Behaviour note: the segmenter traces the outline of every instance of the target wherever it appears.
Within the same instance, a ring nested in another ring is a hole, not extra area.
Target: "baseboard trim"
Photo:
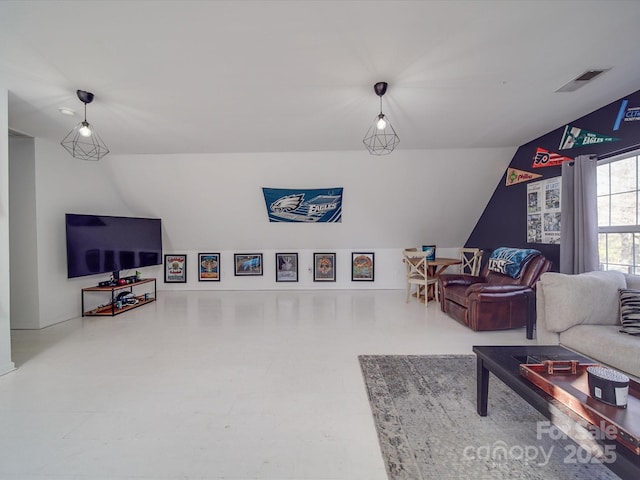
[[[13,371],[16,369],[15,364],[12,362],[8,362],[8,363],[1,366],[0,367],[0,376],[4,375]]]

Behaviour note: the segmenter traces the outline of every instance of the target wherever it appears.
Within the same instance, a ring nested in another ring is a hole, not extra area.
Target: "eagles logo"
[[[270,210],[277,213],[284,212],[289,212],[297,209],[301,204],[304,198],[304,194],[295,194],[283,197],[282,197],[277,200],[270,205]]]

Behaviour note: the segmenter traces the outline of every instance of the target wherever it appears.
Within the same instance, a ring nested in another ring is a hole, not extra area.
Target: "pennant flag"
[[[542,148],[538,147],[535,154],[534,159],[532,166],[534,168],[548,167],[560,165],[563,161],[572,161],[573,158],[568,157],[546,150]]]
[[[628,107],[628,99],[622,100],[620,109],[615,121],[613,129],[614,131],[619,130],[622,122],[627,122],[640,121],[640,106]]]
[[[263,188],[263,193],[268,215],[270,222],[330,223],[336,223],[341,222],[343,188],[318,189],[285,189]]]
[[[615,137],[607,136],[587,131],[579,128],[566,125],[560,144],[559,149],[562,150],[597,144],[618,141],[621,139]]]
[[[541,174],[536,174],[512,168],[508,168],[506,178],[506,186],[511,186],[515,184],[524,182],[541,177]]]

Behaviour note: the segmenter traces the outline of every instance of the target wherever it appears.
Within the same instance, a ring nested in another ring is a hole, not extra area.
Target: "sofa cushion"
[[[626,288],[640,290],[640,275],[630,274],[623,274],[625,275],[626,283]]]
[[[626,287],[626,281],[623,273],[612,271],[596,271],[575,275],[570,275],[552,272],[545,273],[539,278],[540,286],[544,287],[546,319],[546,326],[549,331],[558,333],[564,331],[573,326],[581,324],[598,324],[615,325],[619,323],[618,290]]]
[[[619,333],[619,326],[613,325],[609,326],[597,325],[578,325],[560,333],[560,340],[561,344],[571,349],[581,353],[613,368],[640,378],[640,350],[637,338]]]
[[[620,332],[627,333],[633,335],[640,335],[640,290],[628,289],[619,289],[619,298],[620,318],[622,325]]]

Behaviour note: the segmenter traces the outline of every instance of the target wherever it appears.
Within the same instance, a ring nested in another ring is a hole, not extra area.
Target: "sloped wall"
[[[561,166],[533,168],[537,152],[541,149],[570,158],[582,155],[594,154],[604,158],[640,148],[640,91],[637,91],[589,114],[556,129],[519,147],[508,167],[543,176],[530,181],[537,181],[561,176]],[[553,270],[557,272],[559,264],[559,244],[527,243],[527,181],[506,187],[507,170],[505,170],[499,183],[478,222],[466,242],[466,246],[481,248],[489,253],[500,246],[538,249],[554,263]],[[593,134],[584,146],[579,140],[572,148],[562,149],[566,136],[566,131],[574,127]]]
[[[388,156],[376,157],[363,152],[303,152],[235,154],[115,155],[104,158],[124,202],[134,211],[162,218],[167,250],[200,249],[231,249],[395,248],[413,244],[432,243],[441,246],[460,246],[468,236],[490,197],[493,185],[513,154],[514,148],[398,151]],[[332,224],[269,223],[261,187],[288,188],[344,188],[342,223]]]
[[[513,147],[495,149],[397,150],[390,155],[381,157],[370,156],[366,151],[298,152],[277,153],[174,155],[117,155],[105,158],[120,194],[131,211],[163,219],[164,252],[188,254],[187,284],[159,284],[160,289],[236,289],[371,288],[404,289],[404,269],[400,260],[402,247],[436,244],[440,255],[457,254],[490,197],[493,186],[514,152]],[[261,187],[288,188],[344,188],[342,223],[333,224],[269,223]],[[337,282],[314,283],[309,269],[314,251],[337,252]],[[285,284],[275,282],[274,253],[278,252],[299,252],[300,282]],[[349,253],[353,251],[371,251],[375,253],[375,282],[351,282]],[[223,272],[221,282],[198,283],[196,273],[197,252],[220,252]],[[234,277],[232,262],[234,253],[264,253],[264,276],[260,278]]]

